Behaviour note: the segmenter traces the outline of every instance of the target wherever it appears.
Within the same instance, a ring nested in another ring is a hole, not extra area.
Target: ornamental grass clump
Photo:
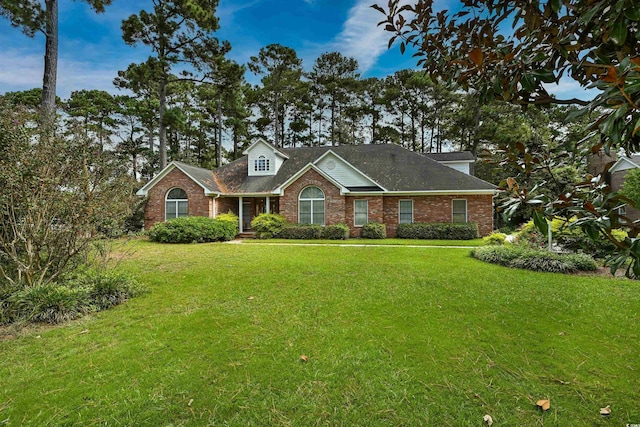
[[[591,256],[584,254],[559,254],[542,250],[535,250],[520,246],[485,246],[474,248],[470,254],[475,258],[487,262],[515,268],[525,269],[535,271],[565,273],[570,273],[578,271],[593,271],[597,269],[597,265]]]

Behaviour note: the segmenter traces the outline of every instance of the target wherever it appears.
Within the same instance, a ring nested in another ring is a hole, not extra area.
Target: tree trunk
[[[167,148],[166,144],[167,140],[166,125],[164,119],[165,110],[166,106],[166,77],[162,76],[159,82],[159,144],[160,164],[160,168],[163,169],[167,166]]]
[[[275,103],[274,110],[274,143],[275,147],[280,147],[279,130],[279,98],[277,94],[275,96],[274,105]]]
[[[219,92],[218,97],[217,116],[218,126],[217,132],[216,155],[216,167],[220,167],[222,163],[222,94]]]
[[[46,37],[44,63],[43,88],[41,108],[44,123],[51,123],[55,114],[55,109],[57,73],[58,49],[58,0],[45,0],[46,14]]]
[[[330,128],[331,136],[331,145],[333,146],[337,145],[335,143],[335,107],[336,109],[335,102],[335,101],[332,97],[331,106],[331,130]]]

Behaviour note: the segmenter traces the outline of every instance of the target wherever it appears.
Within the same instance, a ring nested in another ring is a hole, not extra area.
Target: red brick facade
[[[204,194],[204,190],[190,178],[177,168],[174,168],[148,191],[148,200],[145,211],[145,218],[144,223],[145,229],[151,228],[154,224],[165,220],[165,202],[167,193],[174,188],[180,188],[186,191],[188,198],[188,212],[190,216],[213,216],[213,204],[212,199]]]
[[[298,223],[298,209],[300,192],[309,186],[318,186],[325,193],[325,225],[344,223],[349,225],[351,237],[359,237],[360,227],[354,227],[354,201],[360,199],[368,199],[368,221],[384,223],[387,229],[387,236],[394,238],[399,220],[399,200],[413,200],[413,222],[452,222],[452,200],[463,199],[467,200],[467,222],[478,223],[480,236],[489,235],[493,230],[493,195],[466,195],[456,196],[444,195],[422,196],[345,196],[340,194],[340,189],[312,168],[286,188],[282,197],[271,197],[272,211],[279,211],[289,222]],[[204,190],[178,169],[174,169],[149,190],[145,218],[145,228],[147,229],[157,222],[164,221],[165,199],[167,192],[176,187],[184,189],[189,196],[189,216],[213,216],[231,211],[237,215],[239,198],[222,196],[215,199],[204,195]],[[251,215],[252,219],[259,212],[264,212],[266,198],[252,198],[246,197],[245,201],[251,201]]]

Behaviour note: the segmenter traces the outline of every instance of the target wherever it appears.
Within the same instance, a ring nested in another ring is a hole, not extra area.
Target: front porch
[[[253,231],[251,228],[251,221],[257,216],[264,213],[279,213],[279,197],[269,196],[240,196],[236,197],[221,197],[216,199],[216,214],[226,213],[230,211],[239,217],[239,235],[249,237],[253,235]]]

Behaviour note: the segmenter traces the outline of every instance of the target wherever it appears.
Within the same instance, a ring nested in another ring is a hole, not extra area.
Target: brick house
[[[626,175],[632,170],[640,167],[640,155],[633,155],[629,157],[623,155],[616,159],[617,156],[607,156],[608,163],[613,163],[606,173],[606,181],[611,187],[612,191],[618,192],[622,187],[624,183]],[[640,220],[640,210],[628,205],[620,208],[620,214],[625,216],[632,221],[636,221]],[[592,162],[593,164],[596,160],[596,156],[593,157]]]
[[[149,197],[145,214],[145,229],[159,222],[179,216],[213,216],[231,211],[240,217],[240,232],[251,232],[250,223],[255,216],[265,212],[280,213],[293,223],[310,223],[324,225],[343,223],[348,225],[352,236],[358,236],[362,225],[368,222],[377,222],[386,224],[387,236],[394,237],[398,223],[423,222],[477,222],[481,236],[489,234],[493,231],[493,198],[496,192],[495,186],[470,174],[474,157],[469,153],[449,153],[425,155],[391,144],[359,145],[331,147],[277,148],[259,139],[243,153],[244,157],[212,171],[177,162],[171,163],[139,191],[138,195]]]

